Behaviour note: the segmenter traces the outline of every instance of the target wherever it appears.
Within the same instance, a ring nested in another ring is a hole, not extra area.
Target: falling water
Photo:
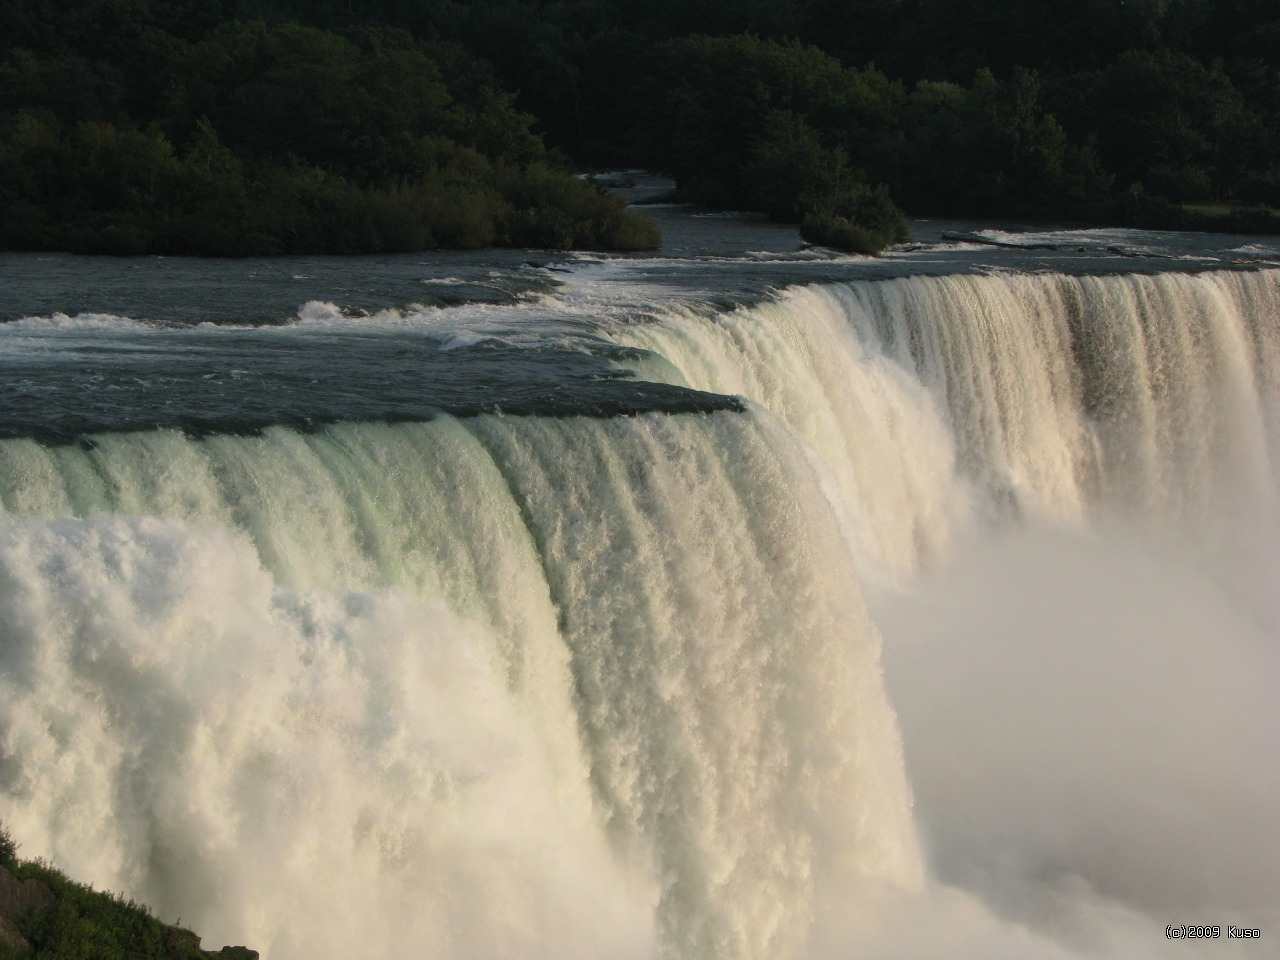
[[[747,400],[746,410],[604,417],[488,415],[231,432],[95,432],[71,442],[0,440],[0,784],[5,822],[32,852],[199,929],[209,942],[249,942],[273,960],[312,956],[789,958],[839,956],[1163,956],[1165,922],[1266,923],[1280,890],[1275,688],[1280,522],[1280,271],[1093,277],[1040,274],[928,277],[792,287],[760,303],[719,311],[667,302],[644,323],[598,319],[595,334],[623,347],[640,377]]]

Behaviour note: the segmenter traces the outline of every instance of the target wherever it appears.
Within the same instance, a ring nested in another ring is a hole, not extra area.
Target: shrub
[[[198,937],[190,931],[165,924],[153,917],[146,906],[112,893],[98,891],[76,882],[41,860],[18,863],[11,859],[6,864],[22,880],[37,879],[53,894],[53,904],[47,908],[27,911],[16,918],[16,928],[32,948],[19,954],[0,943],[0,957],[30,957],[54,960],[207,960],[209,955],[200,949]],[[16,847],[8,833],[0,825],[0,858],[11,857]]]
[[[634,251],[655,249],[661,244],[661,235],[658,225],[651,217],[626,209],[619,209],[608,214],[599,225],[597,231],[588,241],[588,246],[594,249],[618,251]]]
[[[7,867],[15,865],[17,861],[16,855],[19,846],[13,839],[6,827],[0,821],[0,865]]]
[[[800,229],[801,237],[807,241],[861,254],[878,255],[886,247],[907,236],[908,226],[905,217],[893,202],[884,186],[870,188],[863,184],[854,184],[822,199],[802,220]]]
[[[522,170],[504,166],[499,172],[498,188],[507,207],[501,216],[501,241],[502,245],[557,249],[582,248],[624,250],[648,249],[658,246],[660,236],[656,223],[646,216],[625,209],[624,201],[601,190],[596,186],[542,165],[534,165]]]

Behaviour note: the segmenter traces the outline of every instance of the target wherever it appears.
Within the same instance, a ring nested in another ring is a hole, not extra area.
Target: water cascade
[[[1272,666],[1280,614],[1271,595],[1280,567],[1280,271],[1085,277],[1043,274],[931,277],[791,288],[760,304],[718,312],[668,305],[648,322],[600,322],[599,335],[637,351],[640,376],[747,399],[747,411],[617,417],[484,416],[192,436],[173,431],[92,434],[71,445],[0,440],[0,812],[26,849],[199,929],[210,943],[249,942],[272,960],[324,956],[667,958],[721,960],[930,955],[947,939],[894,948],[852,904],[891,891],[906,912],[971,917],[970,893],[1046,940],[999,934],[1010,955],[1101,956],[1044,920],[1044,905],[1003,898],[964,838],[1018,836],[1024,852],[1041,841],[1020,813],[1038,800],[1035,789],[959,824],[990,798],[981,783],[1010,797],[1027,784],[995,768],[978,784],[952,757],[959,738],[1009,718],[940,686],[999,656],[1014,672],[1078,660],[1038,644],[912,647],[907,636],[960,616],[945,598],[984,597],[1010,570],[1121,569],[1129,530],[1191,556],[1184,581],[1230,597],[1247,639],[1217,637],[1226,666]],[[1193,888],[1135,892],[1134,865],[1112,860],[1097,869],[1050,845],[1021,878],[1057,857],[1097,900],[1137,911],[1205,902],[1258,915],[1280,887],[1277,827],[1264,812],[1279,786],[1274,699],[1256,670],[1220,718],[1198,721],[1192,696],[1172,736],[1199,729],[1244,737],[1234,805],[1209,795],[1202,808],[1239,817],[1238,851],[1200,861],[1221,875]],[[1140,559],[1126,567],[1133,595],[1143,594]],[[1041,568],[1037,536],[1060,543]],[[1053,643],[1075,642],[1069,629],[1045,626]],[[1002,954],[975,933],[974,956]],[[1079,663],[1101,654],[1082,640]],[[1171,841],[1194,856],[1200,841]]]
[[[1261,271],[1083,277],[1055,274],[925,277],[794,288],[770,303],[714,316],[676,311],[659,323],[621,327],[614,336],[653,354],[636,365],[645,376],[751,399],[777,417],[810,449],[829,483],[835,508],[849,512],[855,546],[875,566],[910,572],[945,548],[951,534],[975,509],[985,516],[1014,512],[1073,526],[1091,509],[1112,508],[1196,523],[1225,489],[1234,488],[1270,515],[1275,509],[1280,430],[1275,414],[1280,393],[1280,272]]]

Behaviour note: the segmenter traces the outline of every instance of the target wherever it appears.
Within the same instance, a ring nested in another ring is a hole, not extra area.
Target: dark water
[[[87,433],[169,427],[193,433],[254,431],[273,423],[302,427],[340,420],[421,420],[442,412],[610,416],[645,411],[704,411],[739,407],[737,399],[635,380],[603,329],[611,324],[659,322],[670,309],[718,312],[759,300],[788,285],[919,275],[1015,270],[1084,273],[1217,269],[1280,260],[1280,244],[1273,239],[1128,231],[1022,231],[970,223],[917,221],[911,241],[879,259],[844,256],[804,245],[793,227],[771,224],[754,214],[701,214],[678,205],[649,207],[664,231],[664,248],[652,254],[624,256],[503,251],[383,256],[213,260],[185,258],[102,258],[41,254],[0,254],[0,436],[64,441]],[[1000,246],[947,239],[961,232],[993,239]],[[655,187],[642,180],[633,193],[653,196]]]
[[[333,335],[303,344],[242,333],[217,337],[194,334],[178,342],[146,330],[121,343],[76,343],[63,350],[7,359],[0,385],[4,403],[0,438],[23,436],[64,443],[86,433],[175,427],[190,435],[255,432],[273,424],[305,429],[342,420],[426,420],[441,412],[463,417],[488,412],[514,414],[611,416],[650,411],[683,412],[741,409],[738,400],[667,385],[632,381],[611,363],[619,352],[577,353],[554,348],[517,348],[489,341],[447,352],[425,337]]]

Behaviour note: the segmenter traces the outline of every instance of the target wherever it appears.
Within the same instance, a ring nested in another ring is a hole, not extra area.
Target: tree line
[[[225,20],[190,38],[163,30],[140,15],[148,3],[80,4],[97,18],[78,22],[66,11],[64,33],[38,17],[26,27],[29,46],[9,48],[0,63],[0,247],[126,254],[156,252],[208,255],[261,255],[291,252],[343,253],[504,246],[634,249],[656,246],[659,238],[654,223],[567,171],[564,159],[549,150],[486,64],[456,45],[423,43],[401,29],[378,24],[333,31],[288,20]]]
[[[1,244],[102,249],[162,248],[198,252],[396,249],[490,244],[637,247],[655,242],[654,227],[565,173],[565,168],[643,165],[675,176],[682,197],[704,205],[764,210],[816,241],[874,253],[904,232],[904,214],[1054,217],[1151,226],[1276,230],[1280,190],[1280,5],[1273,0],[740,0],[211,0],[11,0],[0,16],[8,48],[0,61]]]

